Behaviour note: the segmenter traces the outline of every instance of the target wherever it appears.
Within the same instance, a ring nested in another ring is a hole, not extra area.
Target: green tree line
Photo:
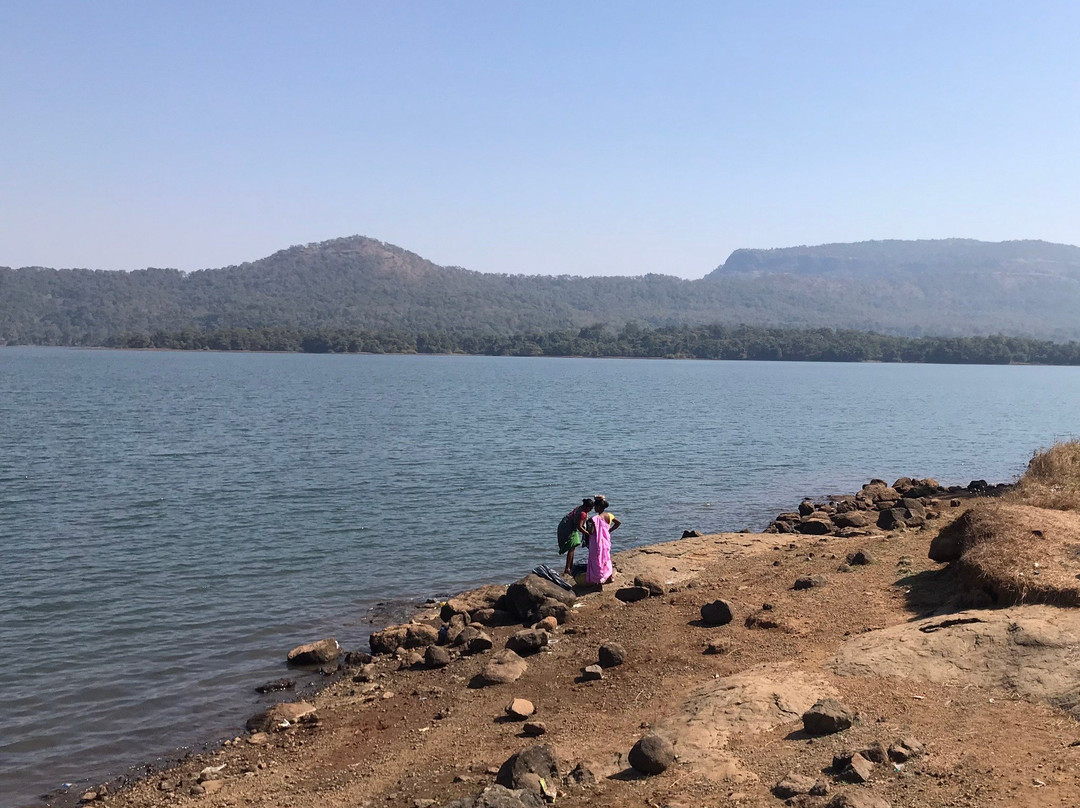
[[[629,324],[616,331],[601,325],[544,332],[525,332],[504,336],[480,332],[406,332],[397,330],[253,328],[236,328],[124,334],[105,343],[115,348],[326,353],[456,354],[509,356],[629,357],[784,361],[941,363],[946,364],[1021,364],[1080,365],[1080,342],[1061,343],[1002,335],[979,337],[904,337],[861,331],[827,329],[784,329],[749,326],[677,326],[650,328]]]

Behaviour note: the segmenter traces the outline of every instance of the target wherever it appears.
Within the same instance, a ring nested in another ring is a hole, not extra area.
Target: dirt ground
[[[932,653],[955,657],[945,676],[926,675],[927,667],[877,666],[856,675],[836,661],[846,644],[888,627],[909,626],[916,638],[950,630],[941,617],[954,593],[948,569],[927,559],[928,544],[942,524],[959,514],[966,502],[925,527],[851,538],[764,534],[725,534],[688,539],[617,554],[617,584],[582,597],[547,649],[528,658],[527,672],[514,683],[476,689],[468,685],[493,652],[459,659],[439,670],[398,670],[397,660],[377,656],[374,682],[339,681],[315,697],[319,722],[272,734],[266,744],[253,745],[244,737],[104,799],[110,806],[252,806],[310,808],[438,805],[481,791],[511,754],[538,742],[552,745],[564,775],[581,760],[595,773],[597,782],[587,788],[560,786],[557,806],[778,806],[785,803],[770,791],[789,771],[827,782],[829,794],[799,804],[823,806],[842,791],[871,794],[899,806],[1080,806],[1080,727],[1070,713],[1018,688],[1012,673],[1029,647],[970,632],[960,642],[939,644]],[[919,740],[927,752],[902,765],[878,764],[866,785],[843,783],[831,767],[834,752],[907,737]],[[651,728],[675,741],[676,763],[659,776],[638,776],[625,762],[631,746]],[[855,725],[843,732],[816,738],[803,733],[801,711],[823,696],[832,696],[859,713]],[[964,678],[965,649],[985,643],[1001,650],[999,675]],[[547,730],[541,738],[524,738],[521,724],[507,719],[503,710],[515,696],[531,700]],[[625,664],[606,670],[601,681],[581,682],[581,667],[596,663],[599,644],[616,640],[628,651]],[[670,592],[632,603],[616,600],[615,590],[643,572],[662,579]],[[726,626],[709,627],[700,622],[701,605],[721,597],[735,604],[735,620]],[[194,797],[190,792],[201,769],[222,766],[219,784]],[[874,563],[839,572],[838,567],[856,547],[869,550]],[[488,629],[498,650],[519,626]],[[793,590],[797,577],[825,575],[822,585]],[[1073,649],[1072,633],[1035,647]],[[726,641],[725,653],[703,653],[713,641]]]

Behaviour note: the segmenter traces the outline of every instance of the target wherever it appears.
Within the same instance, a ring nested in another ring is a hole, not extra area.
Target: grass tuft
[[[1075,439],[1056,443],[1049,448],[1037,451],[1029,462],[1028,467],[1006,499],[1011,502],[1056,510],[1080,511],[1080,440]]]

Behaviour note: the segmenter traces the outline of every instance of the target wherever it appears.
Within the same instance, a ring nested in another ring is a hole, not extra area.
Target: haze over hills
[[[489,274],[436,265],[404,249],[369,238],[356,236],[286,249],[243,265],[185,273],[164,268],[125,272],[35,268],[0,269],[0,343],[96,345],[124,333],[231,328],[348,328],[505,333],[579,328],[600,323],[618,328],[631,321],[648,326],[709,323],[872,330],[891,334],[956,336],[1000,333],[1058,340],[1080,338],[1080,247],[1036,241],[986,242],[958,239],[934,241],[882,241],[762,250],[737,249],[720,267],[698,281],[665,276],[601,277]]]

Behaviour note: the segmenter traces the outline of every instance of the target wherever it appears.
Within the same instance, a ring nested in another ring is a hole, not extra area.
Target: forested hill
[[[506,334],[632,323],[653,327],[687,324],[746,324],[800,328],[829,327],[908,335],[974,335],[999,333],[1059,340],[1080,338],[1080,248],[1042,242],[888,241],[773,250],[739,250],[707,277],[693,282],[659,274],[621,278],[487,274],[437,265],[398,247],[360,236],[289,248],[252,263],[188,273],[163,268],[128,272],[32,268],[0,269],[0,343],[101,345],[120,335],[244,328],[326,328]]]

